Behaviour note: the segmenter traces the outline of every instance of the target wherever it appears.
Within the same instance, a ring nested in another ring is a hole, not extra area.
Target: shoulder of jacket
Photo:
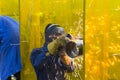
[[[42,48],[34,48],[32,51],[32,53],[40,53],[41,49]]]

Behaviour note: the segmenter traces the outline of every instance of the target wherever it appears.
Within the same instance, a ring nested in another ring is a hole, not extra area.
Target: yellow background
[[[0,0],[0,14],[2,15],[6,15],[10,16],[14,18],[18,21],[20,22],[21,45],[21,50],[22,64],[23,68],[21,74],[22,80],[36,80],[35,73],[33,67],[31,66],[30,59],[30,55],[33,48],[41,47],[43,45],[44,41],[44,30],[45,26],[49,23],[57,23],[63,26],[67,32],[71,33],[75,36],[80,36],[84,37],[85,42],[84,49],[84,57],[81,58],[81,57],[75,60],[78,64],[75,72],[72,74],[67,75],[67,80],[84,80],[84,76],[86,80],[119,80],[120,78],[120,68],[119,70],[120,64],[120,1],[118,0],[85,0],[86,3],[84,5],[84,0],[32,0]],[[85,72],[84,70],[83,65],[84,64],[85,64]],[[85,9],[85,18],[84,15],[84,7]],[[85,27],[83,24],[85,20]],[[85,63],[84,63],[83,63],[83,58]],[[85,34],[83,35],[80,34]]]

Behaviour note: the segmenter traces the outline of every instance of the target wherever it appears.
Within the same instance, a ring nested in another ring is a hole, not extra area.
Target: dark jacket
[[[70,66],[68,66],[66,65],[61,62],[59,56],[57,55],[52,56],[48,56],[44,55],[46,54],[47,51],[48,53],[47,46],[48,45],[44,45],[44,47],[36,49],[33,50],[31,56],[31,62],[34,67],[35,71],[37,75],[37,80],[65,80],[64,72],[72,72],[74,69],[73,63],[72,62]]]

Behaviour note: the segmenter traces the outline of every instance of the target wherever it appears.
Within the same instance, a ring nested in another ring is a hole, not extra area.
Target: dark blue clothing
[[[20,71],[21,69],[20,53],[20,47],[19,43],[20,45],[19,30],[19,26],[18,22],[17,22],[13,19],[9,17],[5,16],[0,16],[0,80],[7,80],[7,78],[11,75],[16,73]]]
[[[58,55],[54,55],[53,57],[53,55],[49,56],[44,55],[48,52],[47,47],[47,45],[45,45],[41,48],[38,48],[33,50],[31,56],[31,62],[34,68],[37,75],[37,80],[65,80],[64,72],[72,72],[74,69],[74,67],[72,63],[70,64],[72,65],[68,66],[62,63],[61,60],[59,63],[59,59],[60,59]]]

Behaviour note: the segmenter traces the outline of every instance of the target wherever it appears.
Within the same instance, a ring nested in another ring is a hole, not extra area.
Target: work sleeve
[[[30,57],[31,62],[35,69],[42,69],[42,68],[47,61],[47,56],[45,55],[46,53],[46,51],[42,51],[39,49],[34,49],[31,54],[31,59]]]

